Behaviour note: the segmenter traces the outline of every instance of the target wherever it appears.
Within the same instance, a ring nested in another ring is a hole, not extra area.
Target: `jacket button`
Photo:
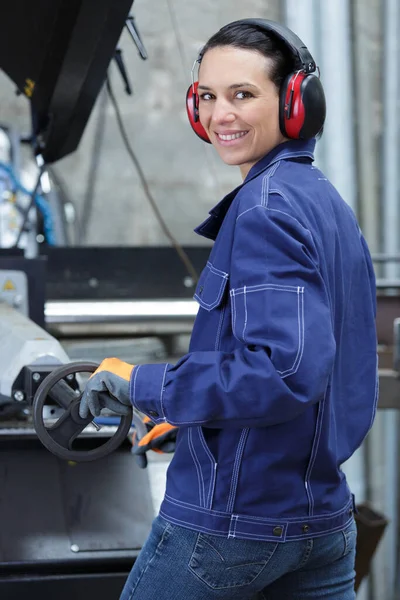
[[[153,410],[150,410],[149,413],[150,416],[154,417],[158,417],[159,415],[159,413]]]
[[[276,536],[281,536],[283,532],[283,528],[279,526],[278,526],[273,529],[273,535]]]
[[[303,533],[307,533],[309,530],[310,529],[308,525],[303,525],[302,529],[303,531]]]
[[[202,286],[200,286],[198,293],[198,295],[202,295],[202,294],[204,287]]]

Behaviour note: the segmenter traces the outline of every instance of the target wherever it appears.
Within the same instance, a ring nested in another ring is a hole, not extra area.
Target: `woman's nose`
[[[212,121],[215,123],[224,123],[229,122],[229,123],[233,122],[236,118],[232,108],[231,104],[222,99],[220,100],[216,100],[214,105],[212,117]]]

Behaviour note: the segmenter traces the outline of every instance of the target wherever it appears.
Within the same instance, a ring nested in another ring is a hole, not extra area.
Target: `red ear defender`
[[[319,77],[313,74],[298,71],[289,75],[283,84],[280,91],[280,101],[279,122],[281,131],[284,136],[291,139],[310,139],[319,133],[324,123],[326,112],[325,96]]]
[[[194,82],[189,88],[187,92],[186,99],[186,105],[187,113],[189,120],[191,126],[197,136],[207,143],[211,143],[211,142],[205,130],[201,124],[199,118],[199,99],[197,91],[198,82]]]
[[[322,131],[326,115],[326,102],[322,84],[315,72],[319,71],[312,56],[301,39],[288,28],[276,22],[262,19],[242,19],[229,25],[253,27],[277,38],[277,40],[284,43],[294,60],[293,72],[289,74],[281,86],[279,104],[279,122],[280,130],[286,138],[307,140],[314,137]],[[207,44],[197,58],[192,69],[192,84],[188,90],[186,98],[187,113],[192,128],[203,141],[211,142],[205,130],[199,120],[199,97],[197,92],[198,82],[194,82],[194,71],[197,63],[201,63]]]

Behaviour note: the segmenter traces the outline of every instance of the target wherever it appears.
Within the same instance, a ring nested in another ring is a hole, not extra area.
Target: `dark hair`
[[[268,75],[279,91],[286,77],[294,70],[295,60],[289,49],[282,40],[271,34],[260,27],[254,25],[231,23],[225,26],[212,36],[201,50],[199,57],[199,63],[207,51],[213,48],[224,46],[229,46],[258,52],[271,60],[272,64],[272,68]]]

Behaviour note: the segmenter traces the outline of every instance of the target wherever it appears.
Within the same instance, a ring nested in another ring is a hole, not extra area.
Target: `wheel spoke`
[[[75,404],[71,403],[65,413],[57,421],[53,426],[46,430],[53,440],[65,448],[71,449],[73,442],[76,438],[85,428],[91,421],[92,417],[85,419],[79,419],[73,418],[71,413],[78,401],[75,398]]]

